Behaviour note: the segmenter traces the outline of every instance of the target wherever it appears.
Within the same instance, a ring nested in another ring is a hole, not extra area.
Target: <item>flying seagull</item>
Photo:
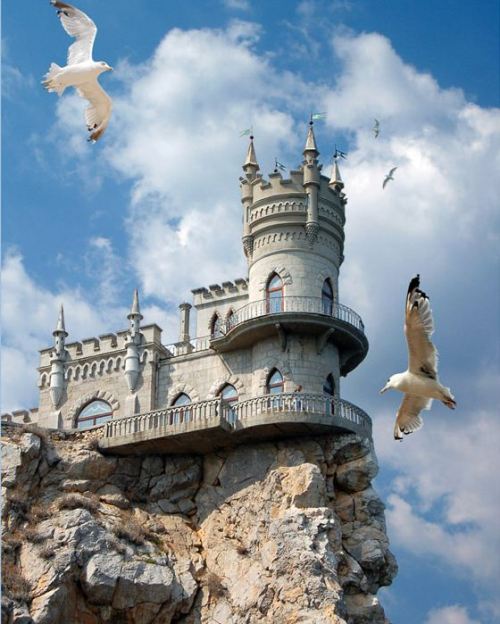
[[[378,120],[376,119],[374,119],[374,123],[375,122],[372,130],[374,134],[375,139],[376,138],[379,136],[380,132],[380,124]]]
[[[408,371],[391,375],[380,394],[391,388],[404,392],[404,397],[398,411],[394,429],[394,439],[401,440],[404,434],[409,434],[421,428],[423,423],[420,413],[423,409],[429,410],[432,404],[432,399],[440,400],[451,409],[455,408],[456,402],[449,388],[442,386],[439,381],[437,371],[437,364],[438,356],[437,351],[430,339],[434,330],[434,325],[432,313],[427,295],[419,289],[420,281],[420,276],[418,275],[410,281],[406,302],[406,309],[404,329],[408,346]]]
[[[86,14],[71,5],[55,0],[50,1],[55,8],[65,31],[77,40],[68,48],[67,64],[64,68],[52,62],[49,69],[42,83],[49,92],[55,92],[60,96],[68,86],[74,87],[79,95],[90,102],[85,112],[85,119],[90,136],[88,140],[94,142],[98,140],[106,129],[111,115],[112,105],[112,100],[102,88],[98,81],[99,74],[113,69],[106,62],[92,60],[92,50],[97,31],[96,25]]]
[[[393,175],[396,170],[399,167],[395,167],[390,170],[390,171],[386,176],[383,182],[383,189],[384,189],[389,180],[394,180]]]

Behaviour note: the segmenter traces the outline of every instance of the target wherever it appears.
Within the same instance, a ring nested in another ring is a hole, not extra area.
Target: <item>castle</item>
[[[330,179],[322,174],[312,120],[309,126],[301,166],[284,179],[277,169],[264,180],[260,172],[251,136],[240,182],[243,217],[242,245],[248,264],[248,277],[193,289],[193,304],[181,302],[179,340],[171,345],[162,344],[162,329],[154,323],[143,327],[138,295],[135,291],[127,330],[68,343],[62,307],[54,333],[54,345],[40,351],[39,383],[40,397],[38,409],[17,411],[3,418],[15,422],[35,422],[44,427],[71,430],[103,426],[100,449],[116,453],[183,452],[203,452],[252,440],[341,431],[371,436],[371,420],[362,410],[340,397],[340,378],[353,370],[367,355],[368,343],[360,316],[339,302],[338,279],[343,256],[346,197],[336,160]],[[196,331],[191,335],[190,314],[193,306],[196,311]]]

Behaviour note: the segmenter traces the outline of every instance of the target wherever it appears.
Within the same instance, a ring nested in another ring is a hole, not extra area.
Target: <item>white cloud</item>
[[[500,459],[497,442],[500,437],[500,426],[495,411],[487,412],[476,409],[458,417],[435,406],[431,412],[425,415],[425,428],[399,444],[390,438],[387,423],[387,415],[375,415],[375,442],[381,465],[395,470],[397,475],[389,486],[388,506],[386,513],[390,538],[394,545],[415,555],[440,562],[446,566],[450,574],[467,578],[480,596],[494,596],[496,581],[500,573],[500,563],[496,554],[500,549],[500,536],[498,532],[500,489],[496,476],[500,470]],[[483,605],[490,613],[499,608],[498,600],[492,598],[489,605]]]
[[[225,7],[229,9],[232,9],[244,11],[249,11],[251,7],[249,0],[222,0]]]
[[[466,608],[459,605],[448,606],[431,610],[424,624],[481,624],[479,621],[470,617]]]
[[[3,332],[2,337],[2,411],[8,411],[36,406],[38,402],[37,378],[38,350],[50,346],[53,342],[52,333],[56,323],[60,303],[65,306],[66,328],[70,335],[68,341],[76,340],[117,329],[117,324],[123,319],[120,328],[126,327],[126,311],[116,307],[104,306],[98,301],[92,302],[92,293],[82,293],[77,288],[59,287],[52,291],[37,284],[24,268],[22,256],[13,250],[5,255],[2,273],[2,303],[1,308]]]

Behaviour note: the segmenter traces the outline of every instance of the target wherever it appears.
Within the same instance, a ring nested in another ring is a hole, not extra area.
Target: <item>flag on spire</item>
[[[251,135],[253,134],[253,128],[251,127],[242,131],[239,136],[241,137]]]
[[[311,113],[311,121],[314,121],[323,120],[327,118],[327,114],[326,112],[323,112],[319,113]]]

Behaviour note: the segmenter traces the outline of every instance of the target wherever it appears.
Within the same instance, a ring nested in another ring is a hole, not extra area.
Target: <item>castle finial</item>
[[[304,156],[309,155],[307,154],[314,153],[310,154],[315,158],[319,155],[319,152],[317,146],[313,128],[314,123],[312,119],[310,120],[304,151]]]
[[[336,157],[334,159],[331,178],[329,182],[329,186],[341,190],[344,186],[344,184],[341,177]]]
[[[64,334],[64,336],[68,336],[68,334],[65,329],[64,315],[64,311],[63,304],[60,304],[60,306],[57,324],[53,334],[55,336],[59,334]]]
[[[135,317],[137,317],[142,320],[144,318],[143,317],[140,311],[139,302],[138,289],[135,289],[134,292],[132,306],[129,314],[127,317],[128,319],[132,319]]]
[[[250,135],[250,140],[245,161],[242,168],[246,174],[252,176],[250,177],[255,177],[257,172],[260,168],[256,157],[253,140],[254,139],[253,135]]]

